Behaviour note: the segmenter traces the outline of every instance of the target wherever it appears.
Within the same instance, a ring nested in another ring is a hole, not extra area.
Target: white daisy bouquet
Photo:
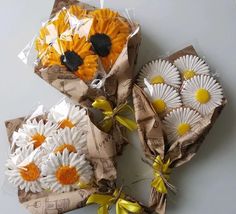
[[[101,131],[91,122],[86,109],[85,109],[64,100],[53,107],[47,112],[40,106],[33,114],[28,117],[11,120],[6,122],[7,131],[11,148],[11,153],[6,165],[6,174],[10,183],[16,186],[19,190],[18,194],[20,202],[27,208],[30,213],[54,213],[59,211],[63,213],[80,207],[85,206],[87,198],[92,194],[98,191],[107,192],[113,189],[116,172],[114,158],[116,154],[115,147],[111,136]]]
[[[105,96],[108,100],[112,100],[116,105],[125,102],[131,92],[134,68],[141,39],[140,28],[138,24],[131,20],[131,15],[127,14],[128,18],[123,17],[116,11],[109,9],[99,9],[76,0],[55,0],[50,19],[43,24],[37,36],[18,56],[26,63],[33,61],[35,67],[35,72],[44,80],[64,94],[77,102],[86,106],[90,106],[94,99],[100,96]]]
[[[148,162],[153,167],[154,176],[151,184],[152,190],[150,200],[150,207],[157,212],[162,214],[166,213],[165,212],[168,191],[176,192],[175,187],[171,184],[170,179],[171,173],[173,169],[191,160],[195,155],[207,134],[220,114],[227,101],[223,94],[223,89],[205,61],[199,57],[193,47],[190,46],[169,56],[164,59],[155,60],[150,62],[143,66],[138,76],[137,82],[138,86],[134,86],[133,91],[133,99],[138,130],[144,152]]]

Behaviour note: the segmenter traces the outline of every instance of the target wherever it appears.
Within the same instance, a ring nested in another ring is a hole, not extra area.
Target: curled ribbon
[[[113,194],[113,195],[93,194],[89,197],[86,203],[87,205],[92,204],[96,204],[100,205],[98,209],[98,214],[109,214],[109,210],[112,205],[115,204],[116,206],[116,214],[120,214],[137,213],[137,214],[142,212],[142,207],[136,202],[131,202],[129,201],[124,199],[125,195],[118,190],[115,190]]]
[[[167,189],[168,187],[171,191],[176,192],[176,190],[174,186],[169,183],[170,177],[170,176],[172,169],[171,170],[170,165],[171,163],[169,158],[165,164],[163,161],[160,156],[157,156],[153,163],[154,177],[153,182],[152,180],[151,186],[155,188],[157,192],[164,194],[167,194]]]
[[[126,103],[120,105],[113,109],[109,101],[108,101],[104,98],[97,98],[92,104],[93,107],[97,109],[99,109],[103,111],[104,118],[101,122],[101,129],[106,132],[109,132],[111,129],[113,125],[114,120],[131,131],[133,131],[138,128],[137,127],[136,122],[133,120],[121,115],[123,113],[132,112],[133,114],[133,109]]]

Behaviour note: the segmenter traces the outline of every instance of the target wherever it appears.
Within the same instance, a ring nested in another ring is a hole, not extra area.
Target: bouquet
[[[15,185],[19,190],[18,194],[20,202],[32,213],[62,213],[84,206],[89,196],[97,191],[105,193],[112,191],[115,185],[116,174],[115,161],[116,150],[111,137],[98,129],[91,122],[86,109],[68,102],[64,101],[56,105],[47,112],[43,110],[42,106],[39,106],[35,112],[28,117],[11,120],[6,122],[7,131],[11,148],[11,153],[6,165],[6,172],[9,182]]]
[[[154,60],[143,66],[137,78],[137,85],[133,89],[133,99],[136,119],[138,127],[138,131],[144,153],[147,159],[146,161],[153,169],[153,179],[151,183],[152,189],[150,196],[150,207],[158,213],[165,213],[168,192],[176,192],[176,189],[170,180],[171,172],[176,168],[184,164],[189,161],[194,157],[205,138],[227,102],[224,96],[222,87],[213,75],[205,61],[199,57],[193,47],[190,46],[163,59]]]
[[[195,155],[227,102],[224,96],[222,86],[205,61],[199,57],[194,48],[190,46],[167,57],[151,61],[142,67],[136,79],[134,70],[141,40],[140,26],[133,20],[111,9],[100,9],[76,0],[55,0],[50,18],[44,23],[33,41],[19,55],[22,60],[27,63],[34,54],[34,73],[68,97],[70,101],[64,100],[47,111],[40,105],[34,113],[28,116],[6,121],[6,125],[11,151],[6,166],[6,172],[9,182],[17,187],[19,200],[28,211],[35,214],[40,213],[63,213],[92,204],[98,204],[98,214],[108,214],[110,209],[114,204],[117,214],[136,213],[165,213],[167,200],[169,192],[176,193],[176,189],[171,180],[171,174],[174,169],[190,161]],[[127,130],[132,131],[137,130],[145,157],[144,161],[153,169],[149,207],[126,194],[122,185],[117,187],[117,165],[116,156],[122,154],[124,145],[128,143]],[[132,91],[134,108],[129,105],[127,100]],[[130,113],[135,115],[135,120],[130,117]]]
[[[19,56],[25,62],[32,61],[31,57],[34,57],[35,72],[44,80],[70,98],[75,101],[86,106],[91,106],[92,102],[99,96],[103,96],[117,105],[124,103],[131,92],[134,73],[134,67],[138,53],[139,46],[141,41],[140,26],[130,19],[123,17],[117,12],[110,9],[99,9],[75,0],[74,1],[56,0],[52,12],[50,19],[44,23],[34,41],[29,44],[26,49],[21,52]]]

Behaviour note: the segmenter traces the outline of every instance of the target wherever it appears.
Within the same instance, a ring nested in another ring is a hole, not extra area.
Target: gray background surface
[[[197,214],[201,213],[208,214],[236,214],[236,202],[235,198],[236,184],[235,180],[236,174],[236,134],[235,130],[236,122],[236,88],[235,84],[236,76],[236,28],[235,24],[236,16],[236,1],[232,0],[128,0],[111,1],[105,0],[105,6],[121,10],[125,8],[134,8],[136,18],[142,25],[143,38],[137,70],[143,64],[151,59],[171,53],[188,45],[193,44],[201,56],[205,56],[212,69],[218,73],[225,90],[229,103],[227,107],[207,138],[197,156],[188,164],[178,169],[173,175],[172,179],[178,190],[177,196],[170,196],[167,214]],[[58,92],[34,75],[31,67],[25,65],[17,58],[17,54],[32,38],[38,30],[41,22],[47,18],[53,4],[53,0],[43,0],[39,1],[33,0],[0,0],[0,57],[1,61],[0,102],[0,194],[1,209],[0,213],[21,214],[28,213],[18,203],[15,191],[6,181],[4,174],[4,164],[7,157],[8,147],[4,124],[4,120],[26,115],[39,103],[49,107],[58,102],[63,96]],[[125,183],[126,191],[143,200],[147,200],[149,179],[138,185],[131,185],[132,182],[140,178],[151,178],[151,170],[140,161],[141,154],[139,150],[138,141],[134,133],[131,137],[132,145],[126,148],[119,165],[120,183]],[[96,213],[94,206],[72,212],[73,213]],[[99,2],[96,0],[84,1],[87,2]]]

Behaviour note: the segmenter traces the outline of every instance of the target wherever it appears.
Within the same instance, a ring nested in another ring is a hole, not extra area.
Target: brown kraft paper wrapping
[[[69,72],[64,68],[59,66],[54,66],[46,68],[42,68],[40,64],[35,67],[35,73],[39,75],[43,79],[51,85],[70,98],[75,101],[86,106],[90,106],[91,102],[98,96],[104,96],[118,105],[121,103],[125,102],[127,98],[130,94],[132,89],[132,83],[134,75],[133,72],[136,61],[141,40],[140,26],[136,24],[133,24],[134,31],[128,40],[126,45],[109,73],[105,78],[104,85],[101,89],[97,89],[89,87],[85,82],[76,77],[73,73]],[[67,7],[73,4],[81,5],[80,6],[89,10],[94,10],[95,8],[91,6],[75,0],[56,0],[54,4],[51,16],[52,16],[64,7]]]
[[[224,98],[222,105],[216,108],[212,114],[205,116],[201,122],[197,130],[186,135],[182,137],[168,148],[165,144],[165,140],[162,129],[162,124],[151,103],[148,99],[143,90],[139,87],[135,85],[133,89],[133,98],[135,114],[136,119],[138,127],[138,131],[142,146],[146,157],[152,160],[156,158],[159,154],[166,162],[169,158],[171,162],[171,168],[175,168],[180,166],[189,161],[195,156],[199,148],[203,142],[205,138],[219,116],[224,107],[227,102]],[[150,195],[149,206],[158,213],[165,214],[166,210],[167,196],[168,195],[159,193],[153,188]],[[186,54],[197,55],[197,54],[193,47],[189,45],[189,47],[177,52],[170,56],[165,59],[173,63],[174,60]]]
[[[110,188],[113,188],[116,177],[116,170],[114,160],[115,155],[116,157],[116,152],[112,137],[109,135],[100,131],[90,120],[89,123],[87,138],[88,152],[88,157],[94,168],[95,178],[96,182],[99,187],[93,187],[88,189],[84,189],[78,190],[72,192],[64,193],[59,194],[46,191],[36,194],[19,190],[18,193],[20,203],[32,214],[56,214],[63,213],[85,206],[88,197],[92,194],[98,191],[110,191]],[[8,137],[10,145],[12,144],[12,138],[14,131],[16,131],[21,127],[25,120],[25,117],[11,120],[5,122]]]
[[[112,136],[108,134],[103,132],[99,129],[89,120],[88,131],[87,143],[88,147],[89,158],[93,165],[95,172],[95,177],[98,183],[99,181],[105,180],[114,181],[116,178],[116,169],[114,165],[114,158],[116,155],[116,149],[114,141]]]

